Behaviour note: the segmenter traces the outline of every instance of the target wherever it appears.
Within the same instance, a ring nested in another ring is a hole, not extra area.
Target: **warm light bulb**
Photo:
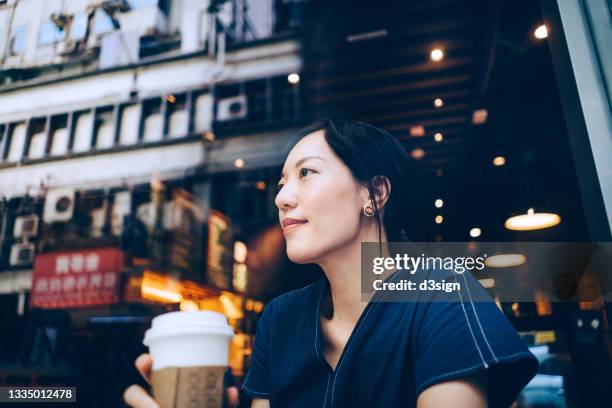
[[[519,266],[525,263],[526,258],[523,254],[513,253],[509,253],[507,254],[497,254],[489,257],[485,259],[485,266],[493,268],[503,268],[510,267]]]
[[[430,57],[432,61],[441,61],[444,57],[444,53],[441,49],[437,48],[436,48],[432,50],[431,49]]]
[[[487,289],[495,287],[495,280],[492,278],[481,278],[483,279],[479,279],[479,283],[483,286],[483,288]]]
[[[417,149],[412,150],[411,155],[412,158],[416,160],[420,160],[421,159],[425,156],[425,152],[424,150],[420,148],[415,148]]]
[[[476,125],[480,125],[486,123],[487,119],[488,113],[487,109],[482,108],[484,109],[478,109],[473,111],[472,119],[472,123]]]
[[[443,216],[439,215],[438,214],[435,218],[436,225],[437,224],[441,224],[443,221]]]
[[[562,222],[560,216],[554,213],[536,213],[533,209],[529,209],[527,213],[520,215],[511,217],[506,220],[504,226],[510,230],[525,231],[541,229],[552,227]]]
[[[243,263],[246,262],[247,252],[248,252],[247,247],[245,243],[241,241],[235,241],[234,246],[234,260],[239,263]]]
[[[548,30],[546,25],[544,23],[536,28],[534,32],[534,36],[538,39],[544,39],[548,37]]]
[[[434,204],[435,204],[436,209],[437,208],[439,208],[443,207],[444,203],[442,199],[436,199]]]
[[[291,73],[293,74],[289,74],[287,78],[288,82],[292,84],[296,84],[300,82],[300,76],[296,73]]]
[[[436,142],[441,142],[443,139],[443,135],[439,132],[434,134],[434,139]]]
[[[476,227],[477,228],[472,228],[470,231],[470,236],[475,238],[480,236],[481,234],[481,229]]]
[[[502,156],[498,156],[493,159],[493,164],[496,166],[501,166],[505,165],[506,161],[505,157]]]
[[[420,137],[425,135],[425,130],[423,126],[414,126],[410,128],[410,136],[415,137]]]

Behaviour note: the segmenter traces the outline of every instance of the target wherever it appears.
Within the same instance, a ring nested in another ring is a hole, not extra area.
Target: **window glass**
[[[143,7],[154,5],[157,5],[157,0],[130,0],[128,1],[132,9],[137,9]]]
[[[138,139],[138,129],[140,114],[140,105],[135,104],[128,106],[124,107],[122,112],[120,132],[119,140],[121,145],[128,145],[137,143]]]
[[[95,14],[94,19],[93,32],[96,34],[101,34],[113,31],[113,25],[111,20],[109,16],[102,9],[98,9]]]
[[[90,112],[80,113],[77,119],[74,131],[74,139],[73,152],[82,152],[87,151],[91,149],[92,142],[93,126],[93,116]]]
[[[87,26],[87,17],[86,13],[82,12],[74,15],[70,31],[70,38],[74,40],[78,40],[84,38]]]
[[[26,38],[27,26],[23,26],[17,27],[12,31],[10,42],[10,51],[12,55],[17,55],[25,53],[25,42]]]
[[[26,139],[26,127],[25,123],[20,123],[13,128],[12,135],[10,142],[9,150],[8,154],[7,161],[12,162],[18,162],[22,157],[25,143]]]
[[[65,34],[63,30],[60,30],[54,22],[50,20],[47,20],[42,23],[40,27],[39,38],[39,45],[45,45],[52,44],[63,39]]]

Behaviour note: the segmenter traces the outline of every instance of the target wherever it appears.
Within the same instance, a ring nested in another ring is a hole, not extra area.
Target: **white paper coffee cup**
[[[224,314],[210,311],[194,311],[192,312],[171,312],[160,315],[152,319],[152,327],[146,331],[143,343],[148,347],[153,360],[153,370],[158,370],[167,367],[208,366],[228,366],[229,341],[235,336]]]
[[[148,346],[153,362],[151,382],[155,399],[162,408],[212,407],[221,407],[223,391],[223,373],[228,365],[229,355],[229,344],[234,335],[233,331],[224,314],[208,311],[196,311],[194,312],[173,312],[160,315],[153,319],[151,328],[146,331],[143,343]]]

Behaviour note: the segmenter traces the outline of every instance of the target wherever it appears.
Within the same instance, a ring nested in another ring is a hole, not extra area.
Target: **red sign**
[[[47,309],[77,307],[105,305],[116,303],[120,300],[119,295],[120,274],[123,267],[123,254],[121,250],[112,247],[81,250],[44,253],[36,256],[34,267],[30,307],[47,308]]]

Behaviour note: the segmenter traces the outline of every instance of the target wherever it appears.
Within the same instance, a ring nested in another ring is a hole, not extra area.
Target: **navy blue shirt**
[[[321,300],[329,291],[329,282],[324,278],[303,288],[281,295],[268,303],[258,323],[250,367],[241,389],[251,397],[269,399],[271,407],[416,407],[417,396],[428,387],[444,381],[467,377],[486,370],[488,381],[488,407],[509,407],[522,389],[537,372],[538,362],[506,318],[493,301],[485,302],[473,302],[464,288],[456,293],[446,294],[448,301],[392,302],[369,302],[357,322],[333,371],[324,357],[322,333],[319,320]],[[400,271],[386,280],[396,281],[407,276],[405,271]],[[485,290],[477,284],[468,288],[472,291]]]

